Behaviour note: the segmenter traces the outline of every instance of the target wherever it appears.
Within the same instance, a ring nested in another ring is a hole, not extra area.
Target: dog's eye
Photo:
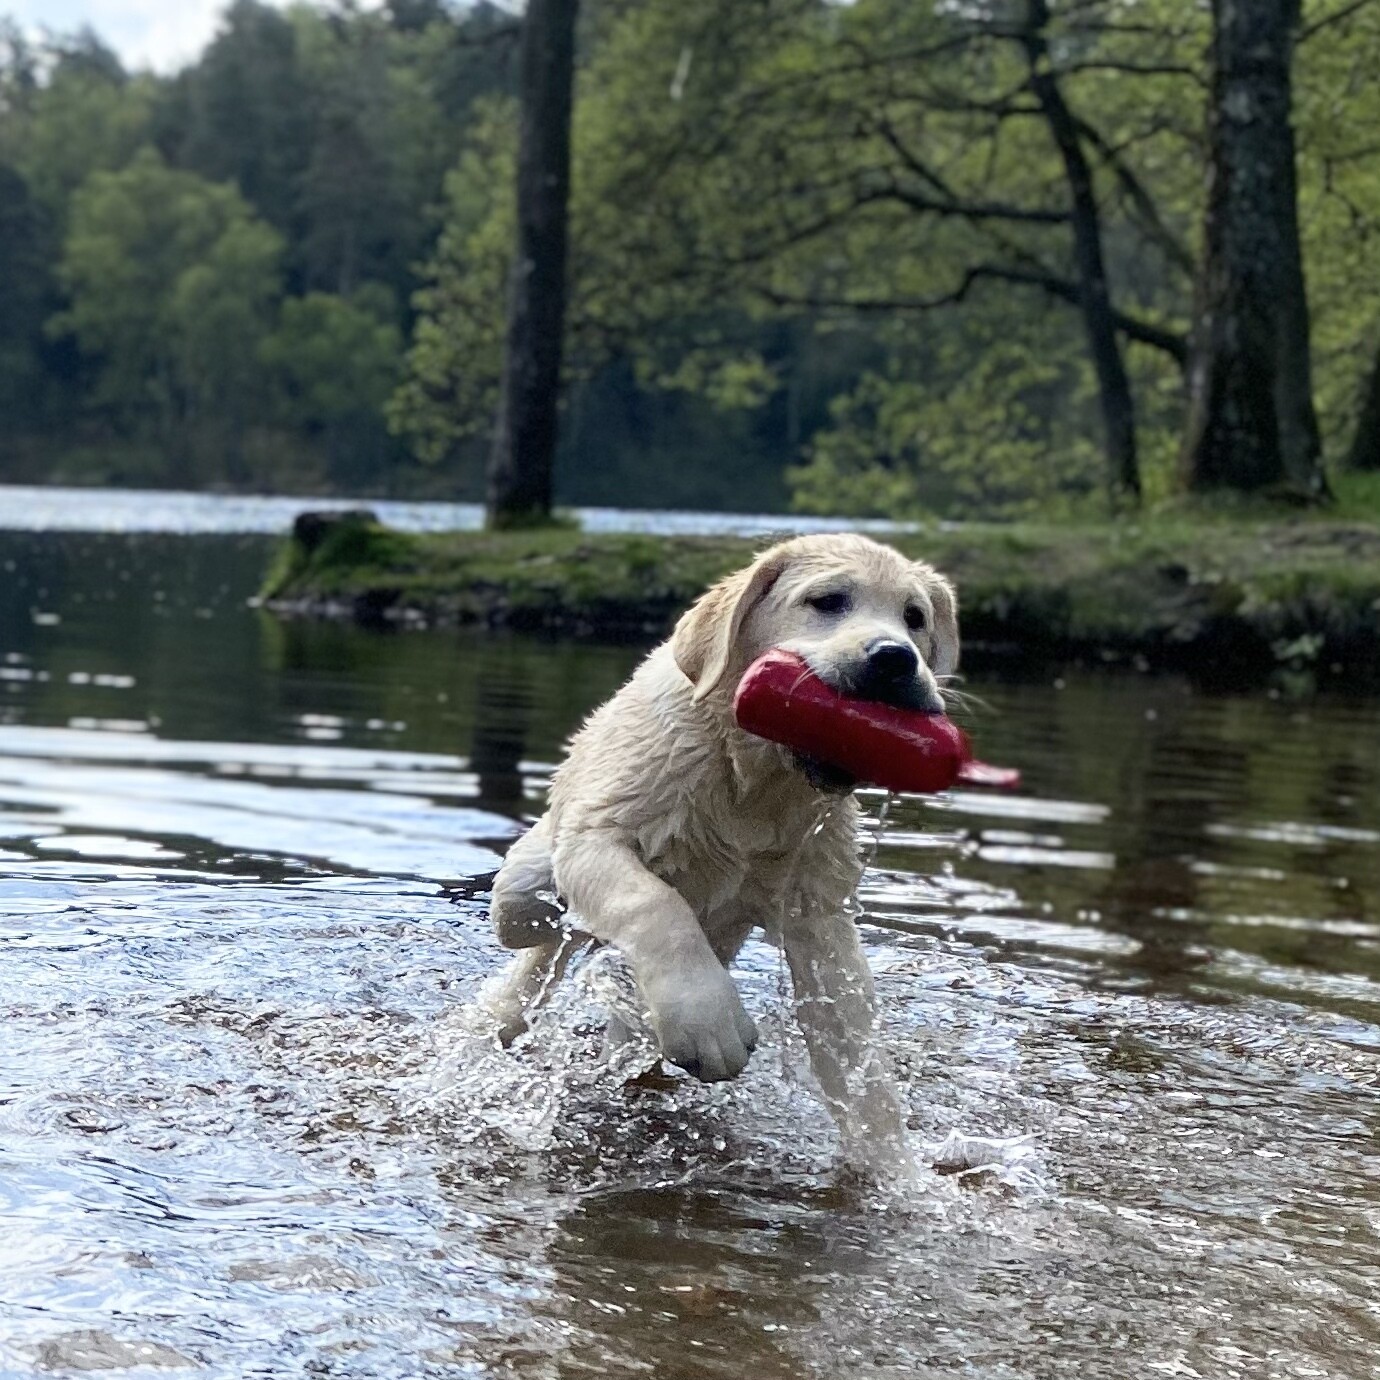
[[[904,614],[905,623],[910,630],[915,631],[923,630],[926,625],[926,616],[924,610],[920,606],[912,604],[907,607]]]
[[[849,595],[841,591],[836,591],[808,597],[805,603],[818,612],[830,615],[837,615],[847,612],[851,603]]]

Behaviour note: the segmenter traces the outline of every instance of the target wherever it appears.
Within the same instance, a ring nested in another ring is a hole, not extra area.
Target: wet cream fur
[[[709,1082],[736,1076],[747,1063],[757,1037],[727,967],[754,927],[783,948],[792,977],[796,1012],[818,1084],[855,1157],[881,1164],[905,1153],[901,1115],[884,1059],[873,1044],[874,988],[849,905],[860,876],[855,799],[823,794],[811,786],[786,750],[738,730],[731,708],[740,675],[759,654],[776,647],[797,651],[826,682],[843,684],[878,636],[913,641],[921,655],[921,677],[938,700],[938,685],[957,668],[957,608],[952,586],[934,570],[860,535],[812,535],[784,542],[709,590],[680,620],[671,639],[650,654],[620,691],[594,713],[574,737],[551,788],[548,811],[511,850],[493,885],[492,916],[501,943],[524,951],[482,997],[507,1041],[524,1029],[527,1013],[558,981],[572,945],[562,942],[549,896],[560,894],[580,932],[616,947],[629,962],[664,1057]],[[806,602],[813,594],[846,588],[851,608],[841,616],[825,617]],[[905,621],[905,608],[920,605],[925,626],[912,632]]]

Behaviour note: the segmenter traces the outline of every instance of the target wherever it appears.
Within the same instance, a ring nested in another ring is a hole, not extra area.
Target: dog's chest
[[[732,900],[753,880],[772,888],[807,843],[811,826],[794,811],[775,813],[760,807],[734,809],[731,802],[717,801],[709,808],[678,810],[643,826],[638,832],[638,850],[651,871],[676,889],[699,915],[703,916]]]

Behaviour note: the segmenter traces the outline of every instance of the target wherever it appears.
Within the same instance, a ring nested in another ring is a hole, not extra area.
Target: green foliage
[[[170,78],[126,73],[113,53],[90,35],[31,43],[13,24],[0,27],[0,478],[53,476],[301,488],[390,486],[408,458],[386,431],[382,408],[398,382],[417,265],[435,243],[442,181],[475,100],[507,87],[510,45],[471,42],[512,22],[486,3],[457,14],[432,0],[362,10],[233,0],[202,59]]]
[[[46,81],[28,85],[23,78],[25,55],[12,53],[7,86],[17,80],[23,89],[17,100],[5,102],[7,118],[0,129],[0,145],[27,183],[33,197],[60,233],[73,193],[92,173],[122,168],[148,138],[156,87],[151,79],[126,75],[113,53],[88,33],[75,41],[58,45],[50,56],[53,65]]]
[[[17,171],[0,163],[0,412],[30,420],[36,415],[43,388],[42,329],[47,312],[46,227],[42,213],[31,195],[27,183]]]
[[[503,333],[503,314],[514,220],[513,186],[516,150],[515,110],[507,101],[485,104],[478,113],[456,166],[445,180],[445,221],[428,272],[428,283],[414,299],[419,314],[408,359],[408,377],[389,409],[390,423],[428,463],[442,461],[458,443],[491,426],[496,406]]]
[[[231,182],[269,223],[286,235],[294,229],[299,215],[299,185],[311,152],[312,94],[299,53],[298,28],[286,13],[256,0],[234,0],[223,16],[219,30],[197,64],[177,76],[161,94],[154,116],[160,144],[176,164],[215,182]]]
[[[1313,336],[1318,411],[1328,454],[1339,458],[1345,453],[1357,420],[1365,374],[1380,348],[1380,163],[1371,133],[1380,117],[1380,95],[1374,75],[1380,65],[1380,11],[1373,5],[1339,7],[1314,0],[1305,6],[1305,36],[1297,51],[1295,84],[1300,183],[1300,214]],[[1339,12],[1343,18],[1310,32],[1309,25]]]
[[[366,285],[351,300],[320,292],[284,301],[277,329],[263,343],[259,356],[278,376],[283,390],[282,405],[291,423],[307,428],[323,427],[366,413],[377,413],[393,389],[398,365],[400,338],[390,294],[376,285]]]
[[[333,486],[347,490],[371,487],[379,482],[382,461],[390,460],[394,448],[385,431],[382,410],[398,379],[402,341],[391,291],[379,284],[365,284],[349,300],[322,292],[284,300],[277,329],[263,341],[258,358],[272,373],[276,414],[286,426],[313,439],[324,451],[327,478]]]
[[[695,6],[649,1],[595,12],[577,104],[571,361],[579,380],[630,354],[642,383],[734,408],[780,412],[801,352],[768,361],[763,342],[783,317],[827,341],[843,319],[874,356],[810,401],[809,418],[772,439],[797,464],[786,472],[795,504],[811,512],[1007,512],[1084,504],[1096,482],[1100,420],[1081,332],[1064,175],[1050,129],[1030,97],[1024,54],[986,6],[934,7],[875,0],[839,7],[811,0],[715,1]],[[1154,501],[1176,490],[1184,395],[1180,363],[1147,343],[1157,331],[1186,340],[1201,206],[1208,13],[1164,0],[1145,0],[1130,25],[1115,3],[1055,7],[1048,48],[1095,174],[1115,307],[1147,331],[1123,336],[1138,406],[1145,489]],[[1298,68],[1302,209],[1317,325],[1317,380],[1334,454],[1354,424],[1358,386],[1380,330],[1370,238],[1379,179],[1368,135],[1377,17],[1363,8],[1340,22],[1325,4],[1305,4]],[[394,422],[439,458],[487,425],[497,367],[504,255],[510,227],[508,143],[488,130],[468,141],[431,283]]]
[[[577,99],[569,356],[576,387],[630,356],[642,388],[683,391],[726,415],[753,410],[770,430],[772,454],[802,463],[786,471],[797,506],[816,512],[1014,511],[1032,503],[1077,502],[1093,482],[1099,423],[1077,315],[1039,282],[1072,283],[1072,253],[1059,160],[1043,121],[1011,106],[1024,74],[1023,57],[1001,37],[974,38],[971,21],[947,10],[876,0],[841,8],[814,0],[715,1],[694,7],[653,0],[596,10]],[[498,364],[506,247],[510,238],[511,114],[501,109],[471,135],[450,186],[449,217],[423,293],[408,379],[393,405],[394,425],[437,460],[488,425]],[[1157,326],[1184,328],[1189,276],[1169,260],[1197,221],[1186,147],[1197,135],[1195,119],[1141,131],[1134,87],[1095,62],[1125,59],[1119,37],[1082,36],[1069,100],[1099,113],[1099,133],[1120,163],[1099,172],[1107,187],[1109,256],[1126,281],[1125,307]],[[1203,39],[1202,22],[1143,39],[1140,58],[1163,64],[1162,97],[1182,106],[1191,79],[1171,69]],[[1171,199],[1149,229],[1121,185],[1154,168]],[[1136,365],[1152,382],[1147,407],[1154,427],[1178,428],[1182,403],[1161,387],[1162,368]],[[806,377],[809,356],[825,355],[841,341],[855,357],[835,375]]]
[[[698,394],[722,409],[749,409],[762,406],[779,388],[780,380],[776,371],[756,352],[732,357],[720,351],[697,349],[684,353],[669,370],[653,375],[649,380],[655,387]]]
[[[1380,523],[1380,472],[1341,472],[1335,477],[1335,510],[1338,516],[1372,523]]]
[[[256,356],[277,292],[281,237],[257,219],[234,187],[214,185],[191,173],[169,169],[153,149],[144,149],[120,172],[94,172],[72,198],[69,227],[59,271],[70,306],[50,324],[55,333],[71,333],[83,350],[101,362],[95,400],[132,428],[151,418],[176,456],[186,451],[186,429],[211,424],[242,432],[259,383]]]
[[[898,349],[888,374],[866,374],[852,392],[836,401],[831,425],[816,433],[806,463],[788,475],[796,508],[803,512],[915,517],[935,511],[965,515],[1053,509],[1082,501],[1100,488],[1100,461],[1093,443],[1088,379],[1067,319],[1053,316],[1000,334],[1000,322],[975,316],[968,324],[986,329],[959,333],[914,352]]]
[[[766,508],[877,515],[1077,514],[1099,510],[1101,419],[1077,299],[1067,177],[1011,26],[1005,0],[956,5],[820,0],[599,0],[584,7],[576,102],[568,373],[557,481],[562,502]],[[202,58],[172,77],[131,73],[92,35],[35,42],[0,23],[0,478],[136,473],[140,480],[477,494],[495,406],[512,238],[515,128],[511,7],[405,0],[370,6],[232,0]],[[1112,304],[1140,334],[1123,332],[1148,506],[1175,499],[1184,398],[1182,367],[1163,345],[1187,334],[1201,221],[1209,7],[1147,0],[1052,5],[1048,55],[1093,171]],[[1345,453],[1380,340],[1380,148],[1369,132],[1380,120],[1380,6],[1304,0],[1295,74],[1300,213],[1313,324],[1316,392],[1330,460]],[[1343,510],[1358,513],[1361,490],[1334,476]]]

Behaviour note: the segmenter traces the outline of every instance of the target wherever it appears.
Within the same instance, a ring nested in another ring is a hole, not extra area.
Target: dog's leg
[[[481,988],[476,1004],[495,1021],[497,1037],[505,1047],[526,1030],[531,1013],[544,1002],[563,977],[570,960],[581,945],[584,937],[572,932],[551,943],[525,948],[511,963],[505,972],[492,979]]]
[[[706,927],[710,946],[719,962],[727,969],[735,958],[753,927],[753,919],[751,913],[739,906],[735,905],[714,915]],[[633,1037],[632,1031],[623,1016],[615,1012],[609,1016],[605,1029],[604,1058],[615,1059],[619,1052]]]
[[[783,943],[793,982],[796,1016],[808,1048],[812,1068],[829,1110],[839,1127],[847,1160],[875,1172],[894,1172],[912,1167],[901,1108],[890,1072],[874,1040],[875,1008],[872,977],[854,922],[845,911],[807,908],[784,925]]]
[[[544,948],[558,942],[564,932],[560,911],[553,902],[555,884],[553,880],[549,816],[544,815],[529,831],[512,845],[493,882],[490,915],[499,943],[510,949]]]
[[[674,889],[652,874],[619,835],[604,830],[572,829],[555,851],[555,875],[562,893],[578,916],[582,929],[618,948],[631,965],[664,1057],[708,1083],[734,1077],[744,1068],[757,1037],[733,984],[690,906]]]
[[[728,907],[713,915],[707,927],[710,945],[720,963],[726,968],[732,963],[754,927],[753,913],[737,902]]]

